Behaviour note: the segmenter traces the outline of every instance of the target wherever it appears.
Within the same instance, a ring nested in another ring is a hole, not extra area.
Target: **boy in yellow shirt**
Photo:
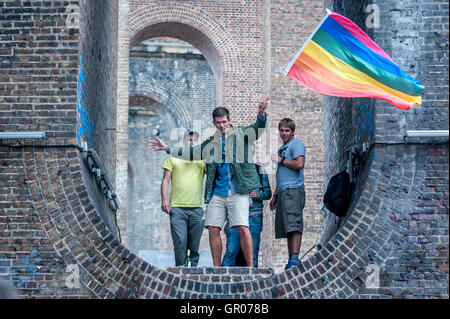
[[[199,259],[199,255],[198,251],[204,226],[204,222],[202,218],[204,213],[201,200],[203,183],[203,179],[205,172],[205,164],[203,160],[190,161],[169,156],[163,166],[164,172],[161,188],[162,210],[170,215],[170,224],[175,256],[175,262],[176,266],[182,266],[186,255],[187,249],[190,249],[191,266],[197,266]],[[194,146],[198,144],[198,133],[190,130],[183,136],[183,143],[185,147]],[[171,182],[170,202],[167,198],[168,189]]]

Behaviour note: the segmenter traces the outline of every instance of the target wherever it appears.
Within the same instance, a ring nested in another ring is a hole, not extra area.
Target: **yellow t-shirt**
[[[205,171],[205,164],[203,160],[191,161],[176,158],[169,156],[162,167],[172,172],[171,181],[171,186],[170,205],[176,207],[202,207],[202,193],[203,179]]]

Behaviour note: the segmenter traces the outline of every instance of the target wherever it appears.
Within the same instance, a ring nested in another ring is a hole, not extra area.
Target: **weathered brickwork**
[[[85,191],[81,196],[75,195],[75,188],[83,185],[80,173],[75,173],[70,167],[74,165],[79,167],[78,152],[74,149],[45,149],[47,150],[29,148],[13,150],[2,147],[3,167],[9,167],[9,173],[5,176],[2,169],[2,183],[7,183],[2,188],[9,186],[18,197],[10,199],[9,204],[2,204],[2,230],[0,254],[0,259],[2,263],[2,273],[7,273],[18,289],[19,297],[36,298],[44,297],[63,298],[82,298],[91,296],[83,286],[78,289],[69,289],[66,284],[66,279],[69,274],[66,270],[68,265],[77,263],[72,255],[79,253],[67,237],[64,244],[53,239],[55,234],[68,235],[67,227],[71,228],[78,236],[82,236],[82,229],[78,223],[85,224],[87,219],[83,221],[74,219],[69,213],[73,210],[80,210],[80,201],[88,205],[90,201]],[[58,252],[55,248],[66,244],[65,254]]]
[[[71,3],[77,3],[77,1],[9,1],[1,3],[0,60],[0,103],[1,131],[39,130],[46,132],[46,143],[72,143],[76,142],[75,127],[76,121],[74,104],[76,103],[76,89],[79,53],[78,46],[78,30],[66,28],[66,7]]]
[[[406,72],[418,79],[425,87],[422,105],[404,112],[381,100],[325,98],[325,108],[324,125],[328,142],[325,146],[325,160],[327,164],[324,172],[327,179],[336,173],[346,168],[349,154],[344,151],[353,146],[359,147],[359,152],[363,150],[362,143],[367,142],[371,145],[386,144],[385,149],[380,155],[366,153],[359,161],[369,166],[372,161],[371,174],[380,156],[387,158],[396,154],[389,164],[385,162],[384,170],[394,165],[394,161],[406,161],[411,167],[409,172],[395,173],[393,181],[398,187],[395,192],[401,199],[395,200],[389,208],[390,219],[398,225],[404,224],[410,227],[399,235],[402,243],[388,259],[381,272],[383,290],[374,292],[363,291],[360,296],[373,297],[380,293],[390,296],[400,297],[437,296],[448,295],[448,287],[445,291],[448,280],[448,253],[440,251],[448,248],[448,198],[445,199],[448,193],[446,148],[438,144],[425,146],[420,144],[434,141],[430,139],[403,138],[407,129],[448,129],[448,93],[436,94],[436,92],[447,92],[449,78],[445,75],[448,70],[448,56],[445,51],[448,46],[448,32],[442,29],[448,22],[448,5],[441,2],[420,3],[406,1],[398,2],[390,1],[374,2],[380,10],[380,26],[368,29],[362,10],[355,10],[361,5],[359,1],[349,6],[350,1],[331,1],[327,5],[355,21],[381,45]],[[357,202],[351,206],[349,215],[341,220],[332,215],[327,220],[322,242],[326,242],[356,211],[352,209]],[[356,181],[355,199],[366,183],[367,168],[359,171]],[[414,178],[413,185],[425,187],[418,191],[403,185],[403,180]],[[434,235],[424,236],[422,227],[431,227]],[[425,159],[423,154],[430,154],[429,163]],[[425,178],[430,173],[436,179]],[[427,8],[426,13],[418,8]],[[425,251],[425,246],[433,251]],[[413,271],[405,275],[404,271]],[[372,182],[369,177],[367,184]],[[432,227],[429,221],[434,221]]]
[[[76,116],[77,82],[79,55],[79,31],[77,27],[72,28],[66,26],[68,15],[66,8],[71,4],[77,5],[78,1],[1,1],[0,9],[0,131],[46,131],[46,139],[36,141],[37,144],[76,144]],[[73,292],[64,287],[66,263],[56,252],[37,211],[36,202],[41,202],[40,208],[45,207],[42,203],[42,195],[35,187],[38,181],[46,187],[45,194],[54,198],[48,209],[53,212],[63,208],[55,205],[55,198],[74,197],[66,190],[74,181],[68,170],[69,161],[73,162],[73,158],[65,158],[59,169],[60,153],[49,152],[46,158],[42,149],[36,151],[1,147],[0,156],[0,272],[7,275],[15,283],[20,297],[70,297],[77,298],[86,296],[84,288]],[[43,175],[59,178],[59,188],[52,192],[50,188],[52,181]],[[32,140],[7,140],[11,144],[32,144]],[[27,164],[34,166],[35,174],[31,177]]]
[[[418,79],[425,88],[422,95],[423,101],[422,105],[406,113],[399,110],[392,110],[387,103],[377,103],[376,125],[377,129],[376,136],[377,141],[390,142],[403,142],[403,137],[407,129],[448,129],[449,125],[448,106],[448,74],[449,70],[448,59],[448,3],[441,1],[426,1],[422,2],[412,1],[373,1],[380,7],[380,28],[374,28],[374,37],[390,56],[408,73]]]
[[[78,80],[77,85],[77,138],[79,144],[86,142],[88,148],[93,148],[103,164],[101,168],[107,175],[114,188],[116,179],[117,129],[118,125],[116,113],[117,97],[118,22],[118,0],[92,1],[88,0],[79,2],[80,55]],[[89,189],[95,208],[106,222],[109,229],[119,238],[116,223],[116,212],[112,211],[105,202],[102,192],[95,191],[96,185],[94,181]],[[84,180],[94,180],[95,178],[87,172]],[[121,238],[126,239],[126,231]]]
[[[323,118],[324,136],[324,157],[325,161],[324,170],[324,193],[329,181],[332,176],[345,170],[353,172],[352,180],[355,184],[353,198],[358,198],[367,176],[367,168],[372,160],[371,156],[368,151],[375,138],[375,109],[373,99],[363,98],[342,98],[328,96],[324,97],[324,114]],[[326,7],[347,17],[356,23],[366,33],[371,34],[373,30],[367,27],[365,9],[368,5],[368,1],[325,1]],[[342,218],[337,217],[333,214],[324,212],[324,219],[320,242],[324,245],[329,239],[346,220],[350,214]],[[350,155],[355,159],[349,164]],[[349,206],[350,212],[354,206]]]
[[[132,48],[130,60],[130,95],[134,97],[148,94],[147,90],[151,92],[150,98],[155,96],[157,91],[159,95],[166,96],[163,103],[167,105],[168,112],[173,112],[175,125],[169,127],[166,138],[170,138],[170,142],[179,142],[178,136],[173,136],[177,129],[193,127],[193,121],[200,125],[197,130],[202,131],[210,127],[212,122],[211,115],[212,111],[215,106],[215,85],[214,76],[210,66],[201,53],[189,44],[175,39],[163,39],[165,40],[146,41],[143,45]]]
[[[128,25],[129,5],[129,1],[125,0],[119,0],[118,3],[120,13],[118,19],[118,39],[117,84],[117,103],[115,113],[117,124],[117,132],[116,136],[117,140],[116,151],[116,172],[115,185],[116,191],[121,201],[122,208],[118,213],[118,222],[120,229],[127,229],[127,217],[126,213],[128,208],[128,113],[129,109],[128,105],[129,97],[129,78],[121,75],[129,72],[129,61],[128,57],[130,48],[129,43],[129,29]],[[122,237],[123,242],[127,242],[126,233],[123,239]]]
[[[87,121],[78,124],[77,132],[85,125],[84,134],[81,139],[87,142],[89,146],[95,149],[103,163],[106,171],[111,180],[115,182],[116,154],[116,135],[117,127],[115,110],[117,102],[117,80],[118,24],[118,0],[105,0],[97,1],[83,0],[79,2],[80,10],[80,67],[84,72],[84,84],[80,75],[78,79],[78,95],[81,100],[76,107],[82,112],[85,107]],[[87,134],[91,134],[91,138],[86,138]]]
[[[441,1],[420,1],[420,15],[416,12],[418,1],[380,1],[382,23],[379,29],[373,30],[373,37],[402,67],[425,85],[423,105],[405,113],[381,101],[372,101],[365,110],[366,100],[360,99],[363,109],[351,110],[350,106],[358,107],[358,100],[323,99],[280,76],[280,90],[273,95],[270,112],[272,123],[285,116],[294,116],[300,128],[314,129],[301,121],[324,121],[323,143],[335,143],[324,147],[324,157],[316,170],[324,183],[339,167],[328,162],[336,158],[339,165],[344,165],[346,159],[339,152],[352,142],[373,141],[363,163],[357,193],[347,218],[319,251],[315,251],[302,265],[280,273],[265,269],[203,267],[195,269],[176,268],[162,269],[148,264],[124,247],[110,231],[93,204],[83,174],[83,153],[72,145],[77,143],[77,85],[81,54],[78,28],[65,28],[67,5],[78,1],[18,1],[0,1],[0,131],[44,130],[48,138],[44,141],[2,140],[0,148],[0,272],[14,283],[21,297],[40,298],[417,298],[448,298],[448,259],[449,165],[448,140],[402,139],[407,129],[448,129],[448,4]],[[245,8],[271,24],[269,28],[253,27],[243,17],[226,19],[227,13],[240,8],[241,2],[228,1],[223,14],[210,1],[200,8],[192,1],[174,2],[169,5],[162,1],[154,1],[148,8],[162,15],[163,7],[169,12],[176,8],[205,17],[208,25],[199,39],[210,39],[219,53],[223,83],[215,93],[226,102],[237,101],[246,107],[249,116],[255,112],[254,102],[276,85],[278,68],[285,65],[298,48],[297,44],[288,45],[293,34],[299,34],[301,44],[308,34],[299,29],[311,28],[323,14],[323,3],[310,1],[292,2],[261,1],[250,2]],[[257,79],[257,85],[247,90],[248,83],[241,83],[229,75],[242,73],[233,59],[247,40],[239,37],[226,38],[230,34],[246,34],[240,24],[245,24],[248,32],[255,31],[254,49],[256,68],[246,80]],[[358,17],[353,1],[334,1],[334,10]],[[299,16],[305,19],[289,32],[283,32],[281,21],[298,21]],[[374,140],[365,131],[360,139],[358,130],[363,124],[374,124]],[[369,269],[379,270],[379,285],[373,288],[367,285],[371,278]],[[118,47],[118,83],[122,82],[120,71],[129,61],[120,61],[124,48]],[[119,43],[126,43],[135,36],[120,38],[127,33],[119,16]],[[122,110],[125,98],[122,86],[117,85],[118,110]],[[241,97],[234,97],[233,84],[245,91]],[[320,142],[310,140],[299,130],[299,137],[309,145]],[[211,31],[218,25],[228,26],[214,37]],[[185,16],[177,10],[178,23],[194,18]],[[72,265],[80,271],[76,281],[69,270]],[[263,46],[261,38],[272,38],[270,47]],[[218,39],[228,39],[240,44],[234,47]],[[205,48],[204,55],[208,61],[214,55]],[[263,56],[276,60],[270,63],[259,60]],[[61,145],[48,147],[36,146],[44,143]],[[293,51],[280,54],[286,46]],[[270,71],[271,76],[263,75],[262,69]],[[124,2],[119,1],[119,13],[123,9]],[[117,132],[118,143],[125,137]],[[152,21],[163,21],[159,14]],[[333,104],[344,113],[336,113]],[[123,121],[117,110],[117,122]],[[235,48],[225,54],[224,48]],[[217,82],[217,69],[212,68]],[[142,11],[139,15],[152,19]],[[409,25],[407,17],[412,14]]]

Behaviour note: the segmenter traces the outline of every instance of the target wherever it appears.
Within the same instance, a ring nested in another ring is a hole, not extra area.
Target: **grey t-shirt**
[[[279,163],[277,170],[276,178],[277,184],[278,192],[288,189],[304,187],[304,178],[303,169],[299,170],[286,167]],[[284,156],[287,160],[293,160],[300,156],[305,156],[306,152],[305,146],[299,139],[293,138],[292,140],[285,144],[280,147],[278,151],[278,155],[282,157]]]

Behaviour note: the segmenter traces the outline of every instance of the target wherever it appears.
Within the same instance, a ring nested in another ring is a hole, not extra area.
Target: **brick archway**
[[[191,4],[181,3],[172,3],[168,5],[163,3],[141,4],[131,4],[119,2],[124,11],[129,11],[126,21],[126,26],[119,27],[119,51],[118,80],[119,84],[118,91],[117,121],[124,124],[128,122],[128,102],[129,50],[135,45],[144,40],[161,36],[170,36],[191,44],[202,52],[210,66],[215,78],[215,100],[216,106],[226,105],[231,109],[240,104],[248,105],[249,98],[253,98],[252,91],[238,98],[232,92],[241,85],[239,79],[248,78],[239,50],[237,41],[228,31],[206,12],[199,7]],[[128,138],[126,130],[120,130],[117,136],[117,155],[118,163],[116,167],[116,177],[117,193],[123,200],[123,206],[125,211],[127,206],[127,168],[125,164],[127,160],[127,145]],[[259,80],[257,76],[253,79],[248,79],[257,85]]]
[[[136,90],[130,90],[130,101],[135,97],[141,96],[149,98],[161,104],[166,105],[175,116],[178,121],[178,127],[189,128],[192,121],[190,113],[177,96],[170,94],[170,103],[169,100],[169,93],[163,88],[159,86],[151,85],[148,83],[138,83]],[[172,130],[176,127],[171,127]]]
[[[236,85],[237,80],[242,72],[243,64],[240,57],[235,39],[228,33],[226,29],[218,23],[211,17],[197,6],[181,3],[173,3],[168,6],[160,4],[153,4],[140,6],[131,12],[129,17],[130,39],[130,48],[144,40],[151,38],[163,36],[173,37],[188,42],[201,51],[210,65],[214,75],[216,84],[216,105],[219,106],[230,103],[231,88]]]

